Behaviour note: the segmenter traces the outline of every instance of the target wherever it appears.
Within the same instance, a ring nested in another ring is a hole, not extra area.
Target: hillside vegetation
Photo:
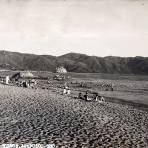
[[[148,74],[148,57],[126,57],[128,58],[122,57],[116,57],[112,56],[104,57],[89,56],[84,54],[73,53],[69,53],[58,57],[49,55],[43,55],[27,54],[14,52],[4,51],[0,51],[0,68],[2,69],[17,70],[27,70],[46,71],[50,71],[54,72],[56,67],[61,65],[65,67],[69,72],[88,73],[108,73],[129,74]]]

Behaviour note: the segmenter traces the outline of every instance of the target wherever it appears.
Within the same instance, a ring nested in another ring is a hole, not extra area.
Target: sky
[[[0,0],[0,50],[5,50],[25,53],[44,54],[52,55],[57,56],[65,54],[71,52],[81,53],[89,55],[102,56],[119,56],[124,57],[143,56],[148,57],[148,0]]]

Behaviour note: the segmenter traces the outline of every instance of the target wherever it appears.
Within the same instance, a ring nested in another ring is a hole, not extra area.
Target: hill
[[[55,71],[56,66],[63,66],[70,72],[77,72],[86,73],[84,72],[91,73],[110,73],[131,74],[148,74],[148,57],[126,57],[128,58],[122,57],[116,57],[112,56],[104,57],[89,56],[84,54],[74,53],[69,53],[58,57],[49,55],[43,55],[27,54],[15,52],[4,51],[0,51],[0,69],[22,70],[26,70],[47,71]]]

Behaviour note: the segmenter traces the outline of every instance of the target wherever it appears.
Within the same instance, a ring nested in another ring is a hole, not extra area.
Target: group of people
[[[84,95],[80,92],[78,96],[79,99],[82,99],[86,101],[92,101],[105,102],[105,101],[104,97],[100,96],[98,93],[94,93],[93,96],[94,97],[89,97],[88,92],[87,90]]]
[[[82,92],[79,93],[77,98],[80,99],[87,101],[97,101],[101,103],[101,102],[105,102],[105,100],[103,96],[101,96],[97,93],[93,93],[93,97],[92,95],[89,95],[89,91],[87,90],[84,95]],[[66,95],[70,95],[71,93],[71,92],[70,88],[67,84],[66,82],[63,90],[63,93],[61,94]]]
[[[71,92],[69,87],[67,86],[65,86],[63,90],[63,96],[65,94],[69,95]]]
[[[35,88],[33,87],[37,84],[36,80],[32,79],[33,80],[24,80],[16,82],[17,86],[27,88]]]

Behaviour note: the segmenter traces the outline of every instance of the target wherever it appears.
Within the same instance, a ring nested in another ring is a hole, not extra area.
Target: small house
[[[16,73],[10,78],[13,80],[18,81],[20,79],[25,79],[34,78],[34,76],[31,72],[27,71],[23,71],[21,72]]]

